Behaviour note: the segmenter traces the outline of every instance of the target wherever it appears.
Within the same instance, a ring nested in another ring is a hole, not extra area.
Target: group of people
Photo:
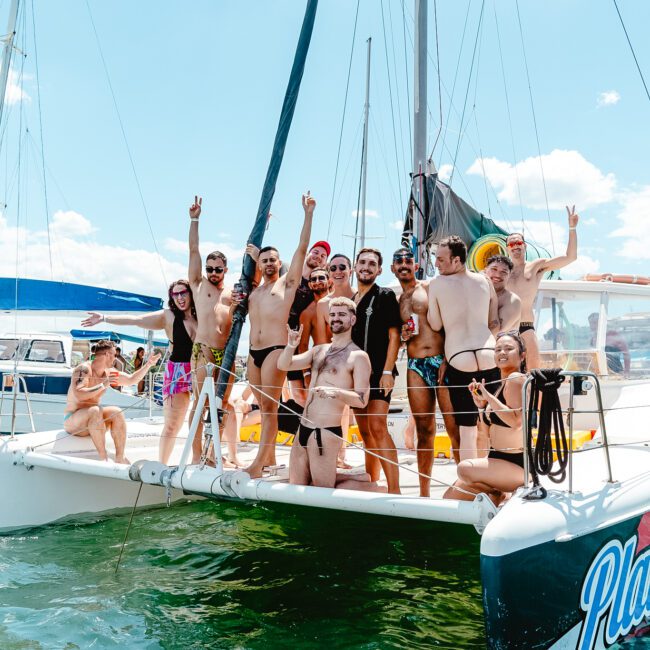
[[[326,240],[309,245],[316,201],[308,192],[301,198],[304,215],[298,244],[287,269],[277,248],[248,245],[245,252],[257,263],[250,296],[223,285],[228,268],[226,256],[218,250],[208,254],[203,273],[198,231],[203,201],[197,196],[190,209],[188,278],[170,284],[167,309],[141,316],[91,314],[82,324],[88,326],[102,322],[165,330],[173,348],[164,375],[164,422],[159,459],[167,463],[180,426],[210,371],[220,369],[235,310],[244,300],[249,304],[250,333],[247,378],[261,415],[260,445],[255,459],[246,470],[252,478],[261,477],[267,467],[274,466],[279,406],[285,381],[302,413],[291,452],[289,473],[290,483],[375,490],[382,470],[390,493],[400,493],[397,451],[386,422],[396,374],[396,362],[401,345],[406,344],[408,397],[417,435],[417,457],[421,496],[428,496],[434,455],[435,409],[439,405],[458,465],[458,483],[445,496],[466,499],[475,491],[504,494],[524,483],[521,431],[521,389],[526,368],[539,367],[539,352],[533,324],[533,305],[540,281],[546,272],[564,267],[577,258],[577,213],[568,207],[569,239],[565,256],[526,261],[526,243],[521,233],[511,233],[506,240],[508,255],[493,255],[481,274],[466,269],[467,246],[457,235],[439,241],[434,262],[439,274],[431,280],[418,280],[418,265],[411,250],[400,246],[393,254],[390,268],[401,287],[400,295],[376,282],[383,269],[383,254],[375,248],[361,248],[353,262],[343,253],[333,253]],[[103,458],[104,430],[109,428],[123,461],[123,423],[111,407],[99,406],[103,386],[108,384],[112,343],[101,342],[94,360],[75,369],[68,399],[65,426],[68,432],[91,436]],[[337,463],[352,410],[366,451],[366,474],[354,477],[337,471]],[[135,374],[117,373],[118,384],[136,383],[155,360],[150,359]],[[237,462],[236,427],[225,425],[230,461]],[[193,463],[205,456],[200,428],[194,438]],[[224,401],[224,418],[234,415],[228,405],[230,383]],[[351,287],[354,273],[358,288]]]

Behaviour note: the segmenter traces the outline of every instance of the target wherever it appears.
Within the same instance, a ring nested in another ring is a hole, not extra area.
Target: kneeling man
[[[329,301],[329,322],[333,342],[315,346],[304,353],[293,356],[295,349],[301,341],[302,325],[298,331],[288,329],[288,343],[278,358],[277,365],[281,371],[311,369],[311,383],[297,438],[292,447],[290,459],[290,483],[294,484],[333,488],[337,481],[337,456],[342,444],[341,416],[346,405],[355,408],[364,408],[368,402],[371,367],[368,355],[351,341],[351,329],[356,319],[356,306],[350,298],[338,297]]]
[[[116,406],[100,406],[99,401],[109,385],[118,386],[134,385],[143,379],[148,371],[160,358],[160,352],[153,353],[139,370],[132,374],[123,373],[112,368],[115,358],[116,350],[112,341],[102,340],[96,344],[93,362],[85,362],[78,365],[73,372],[68,393],[63,425],[66,432],[73,435],[84,436],[90,435],[101,460],[108,460],[105,444],[105,432],[109,429],[115,445],[115,459],[117,463],[130,464],[124,454],[126,441],[126,424],[122,409]]]

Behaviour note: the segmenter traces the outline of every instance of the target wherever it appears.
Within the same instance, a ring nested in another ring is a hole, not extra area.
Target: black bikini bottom
[[[267,356],[273,351],[286,348],[284,345],[276,345],[261,349],[249,349],[249,353],[254,362],[255,366],[261,369],[264,362]]]
[[[301,423],[299,428],[298,437],[298,443],[304,448],[306,448],[310,436],[315,433],[317,443],[319,450],[319,454],[322,455],[323,450],[321,432],[326,431],[330,432],[341,438],[343,437],[342,427],[338,426],[334,427],[327,427],[311,428]]]
[[[524,456],[523,452],[513,453],[504,452],[496,450],[491,448],[487,458],[503,460],[517,465],[523,469],[524,467]]]

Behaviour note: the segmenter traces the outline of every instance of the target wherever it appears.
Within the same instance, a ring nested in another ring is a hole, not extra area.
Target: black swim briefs
[[[455,421],[458,426],[476,426],[478,418],[478,409],[468,388],[473,379],[480,383],[484,378],[488,392],[494,393],[500,385],[501,374],[497,367],[485,370],[461,371],[448,364],[445,375],[445,382],[449,387],[449,393],[453,408]]]

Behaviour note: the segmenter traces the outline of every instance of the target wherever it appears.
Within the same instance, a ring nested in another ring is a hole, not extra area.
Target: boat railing
[[[22,391],[25,397],[26,406],[32,432],[36,431],[30,399],[26,379],[22,374],[16,372],[12,373],[4,373],[2,377],[2,389],[0,392],[0,414],[4,413],[5,388],[11,386],[12,404],[10,436],[15,437],[16,413],[16,402],[20,387],[22,386]]]
[[[578,371],[562,370],[560,375],[569,379],[569,397],[568,406],[566,410],[568,431],[568,487],[569,493],[573,493],[573,454],[574,416],[576,412],[574,401],[576,396],[585,395],[588,391],[593,389],[596,397],[601,436],[603,442],[602,446],[605,456],[609,483],[613,482],[612,470],[601,391],[600,381],[598,375],[589,371]],[[522,417],[524,460],[524,488],[528,489],[530,485],[530,457],[528,447],[530,424],[527,417]],[[528,375],[522,387],[522,405],[527,404],[530,390],[532,383],[536,378],[532,375]]]

